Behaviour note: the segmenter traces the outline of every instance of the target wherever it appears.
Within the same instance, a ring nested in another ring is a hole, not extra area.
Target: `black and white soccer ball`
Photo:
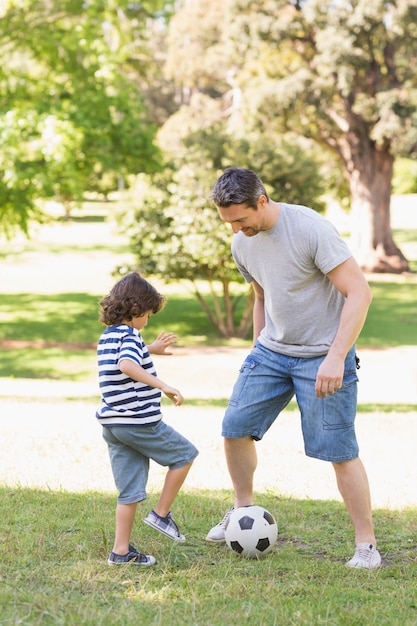
[[[277,540],[278,530],[277,524],[272,514],[262,507],[255,505],[238,508],[232,511],[225,532],[225,537],[226,543],[231,550],[242,557],[255,558],[260,558],[267,554],[271,551]]]

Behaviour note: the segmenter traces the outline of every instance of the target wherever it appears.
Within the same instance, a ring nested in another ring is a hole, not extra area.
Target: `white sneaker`
[[[206,541],[212,542],[216,542],[220,543],[225,541],[225,530],[227,527],[229,520],[231,514],[234,509],[234,506],[226,511],[226,513],[221,521],[215,526],[210,530],[206,537],[205,536]]]
[[[373,569],[379,567],[381,564],[381,558],[380,554],[376,548],[371,544],[363,543],[356,547],[354,556],[346,565],[347,567],[358,568]]]

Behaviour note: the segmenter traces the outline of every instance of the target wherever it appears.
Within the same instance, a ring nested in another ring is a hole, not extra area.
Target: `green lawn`
[[[133,538],[137,546],[157,557],[157,566],[139,571],[133,567],[109,568],[106,563],[114,532],[114,494],[42,490],[0,486],[0,626],[79,626],[137,626],[242,626],[417,626],[417,508],[375,511],[375,527],[380,540],[384,566],[376,571],[352,571],[343,565],[352,554],[352,528],[345,509],[339,502],[282,498],[270,492],[256,494],[256,503],[265,506],[277,519],[279,529],[278,542],[273,552],[261,561],[243,560],[223,545],[208,545],[203,539],[209,527],[220,519],[230,500],[230,492],[183,489],[175,504],[175,516],[189,540],[181,547],[156,534],[140,521],[158,497],[152,492],[137,521]],[[90,228],[95,240],[79,239],[4,243],[0,256],[5,270],[12,264],[14,275],[24,278],[39,259],[53,272],[65,256],[97,261],[95,280],[88,289],[69,288],[65,281],[56,280],[57,289],[52,289],[47,276],[35,272],[30,289],[19,289],[20,282],[1,285],[0,307],[1,377],[86,381],[96,377],[95,343],[102,328],[97,319],[102,280],[99,263],[115,266],[126,253],[126,246],[105,236],[103,216],[95,205],[95,215],[78,215],[78,223]],[[374,299],[358,345],[361,349],[417,345],[417,280],[413,277],[371,282]],[[145,333],[152,339],[162,329],[176,332],[182,345],[218,345],[222,343],[192,295],[181,284],[167,287],[168,303],[163,311],[152,319]],[[191,397],[187,402],[194,406],[224,406],[227,398],[200,399]],[[391,412],[392,405],[358,406],[361,412]],[[416,230],[396,233],[405,242],[417,241]],[[416,412],[416,405],[395,405],[396,412]],[[40,401],[35,397],[25,397],[27,406]],[[251,345],[247,342],[228,342],[232,345]],[[97,398],[85,398],[84,402],[96,403]],[[78,276],[83,279],[83,263]]]
[[[106,294],[96,291],[102,277],[96,273],[91,276],[90,288],[82,291],[65,289],[65,277],[52,289],[45,290],[49,278],[44,271],[58,275],[64,259],[74,266],[74,274],[83,274],[84,267],[88,268],[91,259],[104,259],[110,268],[116,267],[129,249],[123,238],[111,236],[111,226],[106,217],[112,209],[108,204],[90,203],[77,212],[71,223],[55,222],[55,231],[46,238],[3,242],[1,253],[5,269],[12,264],[17,272],[13,276],[14,282],[19,282],[38,259],[43,259],[44,264],[39,272],[35,272],[30,292],[17,290],[14,283],[12,292],[7,290],[7,283],[2,283],[0,301],[0,341],[3,347],[3,357],[0,363],[0,377],[29,378],[49,378],[71,380],[85,380],[91,377],[95,364],[95,345],[102,328],[98,321],[99,299]],[[358,341],[358,348],[375,348],[417,344],[417,280],[415,276],[381,281],[379,276],[374,276],[370,282],[373,293],[373,300],[366,323]],[[206,316],[186,283],[180,283],[159,286],[169,299],[167,305],[158,315],[153,317],[143,336],[152,338],[162,330],[169,330],[177,334],[180,345],[213,345],[250,346],[250,340],[222,340]],[[396,239],[401,246],[417,240],[417,230],[395,230]]]
[[[139,571],[133,567],[109,568],[106,563],[113,529],[114,496],[97,493],[68,493],[4,488],[0,490],[1,517],[0,521],[1,595],[1,624],[113,626],[117,625],[216,626],[247,624],[251,626],[295,625],[410,626],[417,624],[417,589],[415,577],[417,560],[416,510],[375,511],[375,524],[384,538],[383,567],[377,571],[356,571],[343,566],[353,550],[350,525],[343,505],[334,502],[304,501],[279,498],[271,494],[257,494],[257,502],[272,512],[279,526],[279,538],[274,551],[260,561],[242,559],[223,545],[209,545],[203,540],[208,528],[223,514],[227,494],[220,491],[182,492],[175,505],[176,516],[188,539],[186,544],[178,546],[154,532],[138,520],[134,533],[136,545],[157,557],[157,565]],[[143,517],[156,498],[152,495],[143,510]]]

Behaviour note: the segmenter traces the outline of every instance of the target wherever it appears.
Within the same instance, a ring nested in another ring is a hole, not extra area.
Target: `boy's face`
[[[151,309],[141,316],[131,318],[133,319],[128,324],[132,326],[132,327],[140,331],[142,328],[146,326],[149,319],[153,313]]]

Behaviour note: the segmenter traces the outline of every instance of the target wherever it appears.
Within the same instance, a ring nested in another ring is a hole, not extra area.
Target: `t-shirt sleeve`
[[[325,220],[316,223],[316,227],[311,228],[309,241],[310,247],[310,252],[315,264],[324,275],[328,273],[342,263],[352,257],[352,253],[345,242],[341,237],[333,224]]]
[[[237,250],[236,241],[236,236],[234,236],[232,240],[231,250],[234,261],[238,270],[245,280],[246,282],[251,283],[254,279],[248,272],[245,267],[240,260]]]
[[[140,345],[136,338],[132,335],[126,335],[122,340],[119,353],[118,362],[125,359],[130,360],[139,365],[142,365],[143,357],[143,350]]]

